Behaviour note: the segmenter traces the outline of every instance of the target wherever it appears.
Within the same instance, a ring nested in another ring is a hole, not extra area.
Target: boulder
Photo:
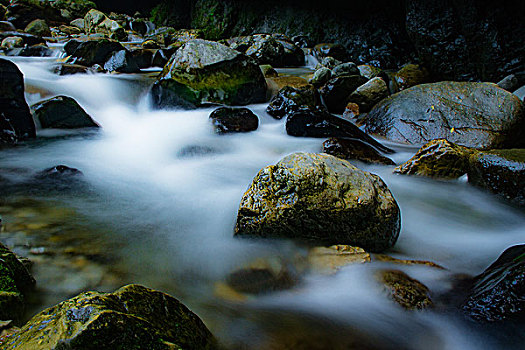
[[[212,121],[215,131],[221,134],[225,133],[244,132],[254,131],[258,128],[259,120],[257,116],[248,108],[242,108],[220,107],[212,112],[209,117]]]
[[[0,40],[2,40],[8,37],[17,37],[22,39],[23,41],[23,45],[27,45],[29,46],[42,44],[46,45],[46,42],[42,37],[27,33],[19,31],[6,31],[4,32],[0,32]]]
[[[288,115],[286,122],[286,130],[289,135],[300,137],[318,137],[322,138],[333,137],[360,140],[385,153],[393,153],[392,150],[384,146],[362,131],[350,121],[334,116],[323,109],[319,108],[312,109],[310,108],[302,108]]]
[[[104,35],[116,40],[123,41],[127,39],[127,35],[124,29],[120,23],[115,20],[109,18],[103,13],[95,9],[92,9],[85,15],[84,20],[85,30],[86,34],[96,33]]]
[[[314,108],[318,103],[318,98],[316,90],[311,85],[298,88],[295,88],[288,86],[283,87],[271,100],[266,110],[268,114],[276,119],[281,119],[300,109],[302,107]]]
[[[320,90],[320,93],[325,104],[330,112],[339,114],[343,112],[347,103],[347,99],[351,93],[355,91],[358,87],[367,82],[367,79],[359,75],[352,75],[350,76],[341,76],[330,79]]]
[[[14,320],[19,323],[23,315],[25,302],[24,301],[25,296],[34,289],[35,281],[19,258],[0,242],[0,320]]]
[[[58,165],[53,167],[45,169],[39,172],[35,175],[35,179],[40,180],[47,180],[56,181],[69,180],[84,174],[80,170],[63,165]]]
[[[308,83],[306,79],[296,76],[284,75],[279,76],[271,78],[267,78],[267,81],[269,93],[272,96],[277,95],[278,91],[285,87],[291,87],[301,89],[306,88],[310,88],[311,84]]]
[[[32,106],[33,114],[39,121],[42,128],[55,128],[66,129],[92,127],[98,128],[99,126],[84,110],[73,98],[65,96],[57,96],[38,103]]]
[[[109,58],[115,53],[126,49],[120,43],[108,39],[102,39],[98,40],[90,40],[82,42],[74,40],[69,41],[64,48],[67,54],[72,56],[67,62],[75,64],[80,64],[86,66],[91,66],[95,64],[104,65]]]
[[[371,110],[373,106],[383,99],[387,97],[389,93],[387,85],[384,80],[379,77],[371,78],[368,82],[358,87],[354,92],[353,91],[347,99],[347,103],[348,102],[356,103],[359,107],[360,112],[367,112]]]
[[[525,284],[525,245],[522,244],[511,247],[504,251],[496,261],[492,264],[481,274],[475,278],[466,298],[461,306],[461,310],[469,317],[480,322],[497,323],[512,321],[521,323],[525,322],[525,300],[524,296]]]
[[[304,52],[285,36],[280,34],[254,34],[256,35],[237,37],[229,39],[226,42],[230,47],[251,57],[257,61],[260,65],[267,64],[277,67],[300,66],[304,65],[305,59]]]
[[[284,158],[275,165],[268,166],[259,172],[242,198],[235,228],[235,236],[287,238],[310,242],[316,244],[346,244],[358,246],[371,251],[381,251],[392,247],[396,241],[400,230],[400,212],[397,203],[384,183],[378,176],[362,171],[345,161],[329,155],[323,154],[295,153]]]
[[[3,39],[0,45],[0,48],[7,50],[10,50],[24,47],[24,41],[21,37],[15,36],[11,36]]]
[[[507,76],[498,82],[497,85],[503,89],[508,90],[506,91],[512,92],[516,90],[520,87],[520,82],[516,75],[512,74]]]
[[[335,273],[343,267],[352,264],[360,263],[359,264],[371,262],[371,255],[361,248],[347,245],[334,245],[327,247],[314,247],[309,250],[307,258],[309,268],[314,271],[329,274]]]
[[[346,75],[360,75],[360,72],[355,63],[351,62],[345,62],[347,63],[342,63],[335,66],[332,70],[332,76],[335,77]]]
[[[31,22],[26,26],[24,31],[27,33],[42,37],[49,37],[51,36],[51,32],[48,25],[45,20],[40,19],[36,19]]]
[[[394,302],[395,302],[405,309],[410,310],[420,310],[433,307],[433,303],[430,297],[429,289],[419,281],[412,278],[402,271],[396,270],[382,270],[377,274],[377,278],[383,286],[384,290]]]
[[[462,146],[456,145],[444,139],[439,139],[430,142],[422,147],[410,160],[396,168],[394,172],[402,174],[423,176],[446,179],[455,179],[465,174],[468,176],[468,182],[476,186],[487,190],[520,207],[525,207],[525,149],[504,149],[485,151],[480,151]]]
[[[107,60],[104,65],[104,69],[109,72],[130,73],[136,73],[140,72],[140,69],[135,58],[132,53],[125,49],[118,51],[112,53]]]
[[[55,0],[50,2],[52,7],[60,11],[61,16],[68,21],[72,21],[78,18],[82,18],[92,9],[96,9],[96,5],[93,1],[87,0]]]
[[[58,28],[60,32],[61,33],[67,36],[76,35],[82,34],[83,32],[82,30],[75,26],[61,25]]]
[[[185,44],[172,56],[152,89],[153,105],[160,108],[165,107],[184,106],[188,107],[201,106],[210,103],[218,103],[230,105],[243,105],[266,101],[266,82],[258,65],[250,58],[224,45],[215,42],[198,39],[194,39]]]
[[[11,22],[16,28],[21,29],[25,28],[32,20],[41,19],[49,23],[62,21],[63,19],[59,11],[51,6],[52,1],[17,0],[12,0],[7,7],[6,17],[7,21]]]
[[[16,29],[12,23],[5,21],[0,21],[0,31],[16,31]]]
[[[39,45],[29,46],[25,46],[22,48],[18,48],[11,50],[7,52],[7,56],[11,56],[32,57],[49,57],[54,54],[53,50],[46,45],[40,44]]]
[[[17,139],[33,138],[36,136],[35,125],[24,95],[24,83],[22,73],[15,64],[8,60],[0,59],[0,112],[3,116],[4,122],[9,122],[10,126],[7,132],[14,131]]]
[[[372,109],[366,120],[366,128],[367,132],[381,135],[392,141],[414,144],[422,144],[434,139],[443,138],[461,145],[477,148],[519,148],[525,146],[525,108],[523,104],[517,97],[493,84],[485,83],[453,82],[441,82],[437,83],[418,85],[402,91],[383,100]]]
[[[309,81],[309,83],[313,84],[315,86],[321,86],[328,82],[332,76],[332,73],[330,69],[326,67],[321,67],[317,69],[316,70],[312,77]]]
[[[430,74],[425,68],[415,64],[408,64],[405,65],[393,75],[398,91],[406,89],[413,86],[430,82]]]
[[[345,160],[355,160],[367,163],[371,163],[387,165],[395,165],[395,163],[390,159],[382,155],[375,149],[366,143],[355,139],[342,139],[332,138],[323,142],[323,152]]]
[[[18,138],[16,134],[16,132],[10,122],[4,117],[3,113],[0,113],[0,149],[2,146],[9,145],[13,145],[17,143],[18,142]]]
[[[280,76],[279,75],[277,71],[270,65],[266,64],[262,65],[260,65],[260,68],[265,78],[276,77]]]
[[[133,49],[130,53],[132,57],[139,69],[143,69],[152,67],[153,57],[156,51],[156,50],[151,49],[139,48],[137,49]]]
[[[357,67],[361,75],[368,79],[371,79],[377,76],[382,72],[381,68],[376,67],[371,65],[360,65]]]
[[[34,350],[45,349],[62,349],[66,346],[71,349],[99,349],[111,347],[117,349],[172,349],[176,348],[193,349],[216,349],[217,345],[213,336],[198,317],[176,299],[166,294],[137,285],[128,285],[112,293],[86,292],[43,311],[36,315],[23,326],[20,331],[7,337],[4,344],[4,349]]]

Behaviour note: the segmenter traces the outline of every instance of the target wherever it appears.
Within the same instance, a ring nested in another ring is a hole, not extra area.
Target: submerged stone
[[[398,205],[385,184],[378,176],[358,169],[346,161],[324,154],[295,153],[284,158],[275,165],[268,166],[259,172],[242,198],[235,228],[235,236],[288,238],[306,241],[316,244],[345,244],[359,246],[372,251],[382,251],[394,245],[400,230],[400,213]]]
[[[391,299],[405,309],[410,310],[420,310],[433,307],[433,303],[430,297],[429,289],[419,281],[412,278],[402,271],[396,270],[383,270],[378,273],[377,277],[384,287],[384,289]]]
[[[372,147],[366,143],[355,139],[342,139],[333,138],[326,140],[323,144],[323,152],[346,160],[355,160],[367,163],[371,163],[387,165],[395,165],[395,163],[390,159],[382,155]]]
[[[318,97],[315,89],[310,85],[307,86],[295,88],[294,87],[286,86],[279,90],[278,94],[272,98],[266,110],[268,114],[277,119],[281,119],[286,116],[298,110],[302,107],[308,107],[313,108],[317,105]]]

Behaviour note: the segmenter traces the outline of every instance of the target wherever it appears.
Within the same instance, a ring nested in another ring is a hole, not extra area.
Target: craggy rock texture
[[[438,83],[418,85],[400,92],[385,99],[376,105],[368,115],[366,122],[366,128],[367,132],[381,135],[393,141],[415,144],[422,144],[434,139],[444,138],[457,144],[480,149],[495,148],[517,148],[525,146],[525,106],[517,97],[493,84],[483,83],[453,82],[440,82]]]
[[[469,183],[487,190],[520,207],[525,207],[525,149],[505,149],[485,151],[481,151],[457,145],[443,139],[432,141],[425,145],[409,160],[395,169],[394,172],[409,175],[415,175],[446,179],[455,179],[467,173]]]
[[[33,113],[40,123],[42,128],[61,128],[66,129],[90,127],[100,127],[84,110],[73,98],[65,96],[57,96],[38,103],[32,106]]]
[[[378,176],[360,170],[346,161],[324,154],[295,153],[284,158],[275,165],[268,166],[260,171],[241,200],[235,231],[236,236],[272,237],[297,239],[319,244],[346,244],[359,246],[372,251],[381,251],[393,246],[397,239],[400,229],[400,210],[390,191]]]
[[[461,308],[466,315],[478,321],[485,322],[495,322],[512,321],[525,322],[525,245],[518,245],[509,248],[491,265],[481,274],[477,276],[469,293]]]
[[[379,272],[377,277],[384,286],[384,289],[393,301],[408,310],[419,310],[429,308],[433,306],[433,303],[429,295],[429,289],[420,282],[412,278],[402,271],[396,270],[385,270]]]
[[[268,114],[277,119],[281,119],[286,116],[296,111],[302,107],[314,108],[318,103],[319,99],[316,90],[310,85],[297,88],[286,86],[278,91],[276,96],[272,98],[266,110]]]
[[[231,105],[244,105],[252,103],[263,102],[266,98],[266,82],[259,67],[254,60],[224,45],[214,42],[198,39],[187,42],[174,54],[166,65],[159,79],[154,85],[152,91],[153,102],[156,107],[164,107],[182,106],[189,107],[199,106],[209,103],[217,103]]]
[[[209,117],[213,124],[215,131],[221,134],[225,133],[244,132],[255,131],[258,127],[259,121],[257,116],[249,108],[238,108],[220,107],[212,112]]]
[[[35,126],[24,95],[24,82],[22,73],[14,63],[0,58],[0,114],[2,118],[3,130],[17,139],[32,138],[36,136]]]
[[[87,350],[108,348],[115,349],[142,349],[163,350],[183,348],[188,349],[217,349],[215,339],[199,318],[176,299],[166,294],[137,285],[128,285],[112,293],[86,292],[43,311],[35,316],[16,333],[8,337],[3,344],[5,350],[14,349],[20,350],[77,349]]]
[[[35,281],[21,261],[6,247],[0,243],[0,320],[14,320],[18,322],[22,317],[24,310],[24,295],[31,291],[34,287]]]

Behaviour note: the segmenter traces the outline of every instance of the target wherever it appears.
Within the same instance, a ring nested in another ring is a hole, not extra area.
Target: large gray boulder
[[[366,121],[366,132],[381,135],[392,141],[414,144],[423,144],[434,139],[443,138],[460,145],[482,149],[495,148],[517,148],[525,146],[525,106],[517,97],[494,84],[486,83],[456,82],[440,82],[436,83],[418,85],[402,91],[383,100],[374,107],[369,114]]]
[[[381,251],[392,247],[398,238],[400,227],[400,210],[395,200],[385,184],[378,176],[358,169],[346,161],[326,154],[295,153],[285,157],[275,165],[271,165],[261,170],[256,176],[241,200],[235,231],[235,236],[246,236],[288,238],[311,242],[317,244],[345,244],[359,246],[371,251]]]
[[[170,58],[158,80],[153,86],[152,91],[153,104],[157,107],[165,107],[182,106],[191,107],[214,103],[230,105],[243,105],[266,101],[266,82],[258,65],[254,60],[220,43],[199,39],[195,39],[187,42]]]

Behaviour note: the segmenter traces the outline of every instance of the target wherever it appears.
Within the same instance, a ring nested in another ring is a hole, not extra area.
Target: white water
[[[136,282],[175,293],[195,310],[223,340],[257,347],[264,337],[265,322],[258,319],[258,312],[304,312],[325,317],[335,323],[356,328],[407,349],[489,349],[501,347],[486,335],[472,329],[458,317],[438,312],[408,313],[391,304],[369,277],[374,269],[393,265],[348,266],[335,276],[309,275],[299,289],[260,297],[237,309],[233,317],[228,310],[233,307],[213,297],[213,285],[229,272],[258,257],[273,256],[289,258],[303,250],[289,242],[258,242],[234,239],[232,231],[240,198],[256,173],[263,167],[276,162],[285,155],[297,151],[320,152],[323,139],[292,138],[286,135],[283,121],[277,121],[265,114],[265,104],[249,106],[260,117],[260,128],[255,132],[237,135],[215,135],[208,117],[212,109],[157,111],[150,109],[146,95],[147,85],[138,77],[97,74],[59,77],[51,72],[53,61],[44,59],[14,59],[24,74],[28,90],[27,99],[30,104],[53,95],[64,94],[75,98],[103,128],[98,134],[75,137],[55,137],[72,132],[39,131],[40,137],[48,140],[29,147],[20,147],[0,152],[0,163],[3,169],[29,169],[35,172],[61,163],[80,169],[96,194],[91,198],[80,197],[65,203],[84,213],[99,225],[108,226],[126,245],[118,253]],[[449,269],[444,272],[425,267],[394,266],[419,279],[436,292],[446,291],[450,286],[448,279],[454,273],[478,274],[506,248],[525,241],[525,215],[461,181],[444,182],[392,175],[392,167],[362,167],[383,177],[402,209],[402,232],[392,254],[402,258],[431,260]],[[398,163],[408,159],[417,149],[393,145],[399,152],[392,157]],[[190,156],[182,152],[190,146],[205,147],[208,153]]]

